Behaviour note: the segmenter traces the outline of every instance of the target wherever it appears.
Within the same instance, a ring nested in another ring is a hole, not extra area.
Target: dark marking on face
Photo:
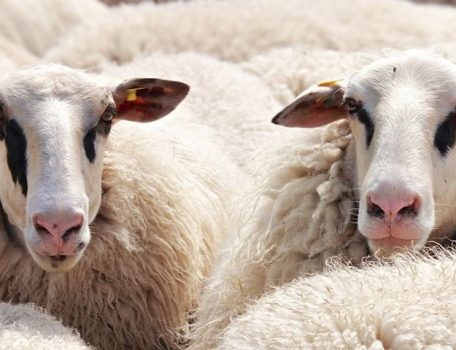
[[[88,159],[92,164],[96,158],[95,143],[97,135],[103,137],[107,137],[111,129],[112,122],[110,121],[100,120],[96,127],[89,130],[84,137],[83,142],[85,152]]]
[[[374,132],[374,124],[369,114],[363,107],[362,102],[354,100],[353,98],[346,98],[345,103],[347,105],[348,111],[351,116],[355,117],[364,125],[366,133],[366,144],[368,148],[371,143]]]
[[[370,117],[368,112],[363,108],[362,108],[357,112],[358,120],[363,124],[364,124],[366,132],[366,143],[367,147],[369,147],[371,143],[374,132],[374,125],[372,120]]]
[[[398,67],[394,67],[393,70],[393,72],[396,72],[397,68]]]
[[[442,156],[445,157],[449,150],[455,145],[456,141],[456,111],[454,111],[449,113],[445,120],[438,126],[434,139],[434,145],[439,151]]]
[[[4,130],[4,136],[7,152],[7,161],[13,181],[20,184],[23,195],[27,196],[27,176],[26,178],[27,166],[26,152],[27,144],[26,139],[23,131],[19,124],[13,119],[9,119],[6,123]]]
[[[91,129],[90,129],[85,136],[83,140],[83,143],[86,155],[88,159],[91,163],[94,161],[96,155],[95,152],[95,147],[96,131],[96,127]]]

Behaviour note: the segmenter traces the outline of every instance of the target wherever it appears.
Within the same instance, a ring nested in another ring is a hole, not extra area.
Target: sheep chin
[[[424,245],[421,242],[416,240],[402,239],[390,236],[385,238],[379,239],[369,239],[368,241],[369,247],[374,254],[377,258],[384,259],[390,257],[396,253],[403,252],[409,250],[413,251],[418,250]]]

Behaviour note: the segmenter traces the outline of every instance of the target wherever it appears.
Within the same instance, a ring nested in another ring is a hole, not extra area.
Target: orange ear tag
[[[332,107],[331,104],[335,103],[334,102],[332,96],[328,98],[329,97],[325,94],[321,94],[321,96],[316,96],[314,103],[316,107],[321,108],[325,108]],[[317,85],[318,87],[339,88],[340,86],[339,82],[343,81],[343,79],[337,79],[339,80],[328,81],[322,82]],[[329,103],[330,105],[326,105]]]
[[[340,85],[338,83],[342,81],[344,79],[340,79],[338,80],[328,81],[322,82],[317,85],[320,87],[332,87]]]

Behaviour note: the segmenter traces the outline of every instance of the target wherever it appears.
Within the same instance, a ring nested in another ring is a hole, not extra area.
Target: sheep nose
[[[72,211],[70,212],[55,214],[39,213],[35,213],[32,218],[33,224],[37,232],[40,234],[50,235],[52,240],[56,242],[65,242],[69,240],[71,235],[77,235],[80,231],[84,221],[84,214],[79,211]]]
[[[372,193],[367,196],[367,213],[373,217],[393,219],[397,217],[414,217],[418,215],[421,200],[417,194],[411,194],[399,197],[389,196],[377,193]]]

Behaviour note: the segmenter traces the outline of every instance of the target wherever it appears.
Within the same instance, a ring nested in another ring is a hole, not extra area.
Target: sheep
[[[385,47],[403,49],[434,44],[440,42],[451,42],[455,40],[456,26],[456,9],[414,4],[406,1],[388,0],[374,3],[368,0],[355,0],[348,7],[344,2],[332,1],[290,0],[285,2],[278,0],[236,0],[227,2],[195,0],[188,2],[173,2],[158,5],[150,2],[113,8],[107,15],[97,17],[97,21],[85,22],[78,26],[61,41],[58,47],[54,47],[46,53],[46,60],[81,68],[95,68],[107,61],[122,63],[129,62],[139,55],[158,52],[175,53],[186,51],[195,51],[233,62],[241,62],[260,53],[279,47],[291,47],[302,45],[307,48],[323,48],[339,50],[375,50]],[[400,33],[391,40],[392,33]]]
[[[429,255],[416,257],[405,254],[386,264],[368,264],[359,269],[334,265],[327,273],[310,277],[302,277],[269,292],[248,308],[245,314],[234,319],[224,332],[218,350],[289,349],[369,349],[373,350],[388,349],[396,350],[409,349],[454,349],[456,345],[456,304],[454,300],[456,289],[456,255],[452,252],[446,253],[441,251],[436,254],[438,259]]]
[[[238,224],[233,228],[223,244],[202,296],[193,333],[193,343],[189,349],[210,349],[216,347],[219,334],[235,316],[244,312],[246,304],[262,295],[272,286],[279,286],[305,274],[323,271],[327,258],[338,255],[344,261],[355,265],[374,252],[381,258],[402,249],[418,250],[431,241],[444,242],[454,234],[454,188],[448,184],[456,162],[451,124],[454,106],[452,93],[456,78],[456,68],[452,63],[435,53],[426,51],[412,51],[379,60],[367,66],[347,80],[323,83],[308,89],[273,119],[275,123],[288,126],[313,127],[327,125],[316,129],[307,129],[286,139],[271,141],[264,153],[260,152],[257,160],[264,165],[257,169],[264,174],[262,180],[255,181],[257,188],[245,197],[244,204],[239,204]],[[347,119],[347,108],[351,114]]]
[[[119,85],[110,76],[93,75],[58,65],[45,64],[12,73],[0,83],[0,99],[2,106],[0,120],[0,201],[2,205],[0,240],[0,300],[16,303],[33,303],[42,307],[50,314],[61,319],[64,325],[76,329],[84,340],[99,349],[151,348],[158,349],[176,348],[185,341],[188,320],[197,303],[203,277],[210,271],[213,253],[226,229],[232,197],[245,178],[216,147],[205,141],[203,133],[191,133],[192,126],[184,122],[178,127],[178,116],[172,128],[158,122],[151,125],[135,123],[130,121],[152,121],[170,112],[187,95],[188,87],[180,82],[156,79],[131,79]],[[176,114],[192,113],[214,96],[207,94],[211,86],[206,84],[205,96],[195,95],[189,99],[193,106],[184,103]],[[213,85],[222,83],[213,79]]]
[[[76,350],[86,350],[91,349],[73,331],[65,327],[54,318],[50,316],[32,304],[22,305],[23,304],[13,305],[6,303],[0,303],[0,350],[21,350],[25,349],[48,350],[59,350],[63,349]]]
[[[49,49],[54,45],[72,28],[90,18],[92,20],[107,14],[109,10],[97,0],[70,0],[65,1],[53,0],[44,0],[38,1],[30,0],[26,1],[0,0],[0,6],[2,10],[0,14],[0,37],[28,51],[33,55],[40,57]]]

